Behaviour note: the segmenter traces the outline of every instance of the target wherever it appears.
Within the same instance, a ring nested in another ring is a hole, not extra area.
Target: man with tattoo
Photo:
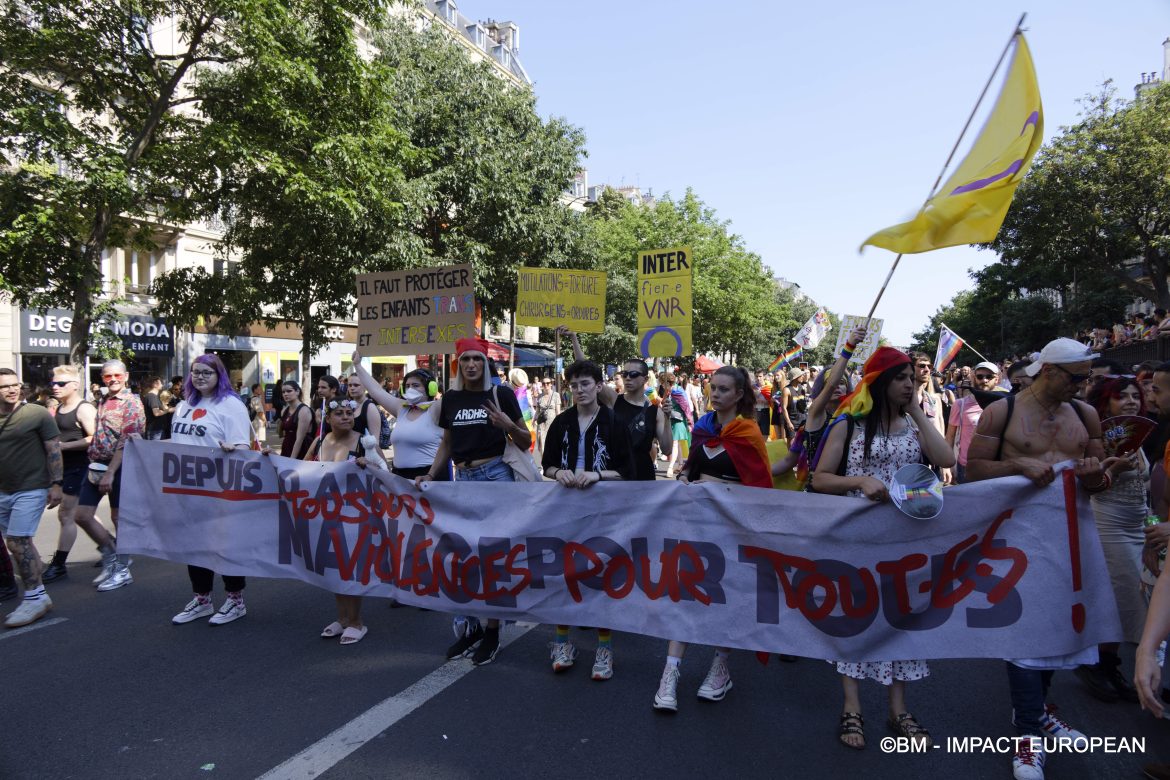
[[[1104,468],[1117,462],[1115,458],[1103,462],[1100,419],[1093,407],[1074,398],[1090,378],[1091,363],[1097,356],[1087,346],[1069,338],[1059,338],[1046,345],[1037,359],[1025,369],[1034,382],[1025,390],[1004,400],[995,401],[983,411],[967,454],[967,480],[976,481],[1021,474],[1041,488],[1056,480],[1055,465],[1071,461],[1081,486],[1090,494],[1108,489],[1112,482]],[[1084,739],[1084,735],[1066,724],[1045,700],[1055,668],[1073,668],[1058,659],[1043,665],[1044,659],[1029,659],[1027,667],[1007,660],[1007,673],[1016,729],[1021,737]],[[1013,761],[1013,774],[1016,780],[1042,780],[1045,752],[1032,740],[1020,739]]]
[[[20,605],[5,618],[5,627],[12,628],[28,625],[43,617],[53,605],[41,581],[42,566],[33,541],[40,518],[46,507],[55,508],[62,500],[63,469],[58,429],[52,417],[44,407],[24,402],[21,395],[21,383],[12,369],[0,367],[0,531],[5,538],[26,591]]]
[[[52,411],[60,433],[60,445],[64,468],[63,500],[58,510],[60,528],[56,550],[52,559],[46,566],[42,574],[42,581],[47,584],[68,576],[66,561],[77,537],[77,526],[74,518],[82,483],[86,478],[88,463],[86,452],[91,443],[95,428],[96,412],[94,406],[82,399],[79,370],[71,364],[54,367],[51,391],[58,404]]]

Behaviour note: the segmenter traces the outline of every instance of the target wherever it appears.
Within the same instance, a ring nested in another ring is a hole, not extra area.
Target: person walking
[[[0,461],[4,466],[0,471],[0,531],[24,586],[23,601],[4,619],[6,628],[16,628],[28,625],[44,617],[53,606],[41,580],[42,565],[33,540],[43,512],[59,505],[62,500],[63,466],[59,443],[59,431],[52,417],[44,407],[22,401],[22,384],[12,369],[0,367]]]
[[[231,452],[237,449],[249,449],[253,432],[250,424],[247,404],[234,393],[228,371],[217,355],[208,352],[195,358],[183,386],[183,399],[176,408],[172,422],[171,439],[173,443],[195,445]],[[212,601],[215,572],[203,567],[188,565],[188,573],[194,597],[183,609],[172,617],[172,624],[182,625],[210,615],[209,624],[217,626],[232,622],[248,614],[244,601],[245,576],[222,575],[227,597],[219,609],[215,611]]]
[[[86,479],[88,464],[86,453],[95,429],[96,411],[93,406],[81,398],[80,372],[72,364],[54,367],[51,388],[58,403],[53,415],[60,433],[60,448],[63,464],[62,502],[58,508],[58,519],[60,526],[56,551],[42,573],[42,582],[50,583],[68,576],[66,561],[76,540],[77,528],[75,516],[82,482]]]
[[[685,484],[708,482],[770,488],[772,484],[765,442],[754,416],[755,396],[750,375],[742,368],[724,366],[716,370],[711,378],[711,403],[715,410],[704,414],[695,425],[693,446],[690,455],[680,469],[678,480]],[[674,712],[678,706],[677,688],[680,677],[680,667],[687,645],[676,639],[668,643],[668,658],[652,703],[655,709]],[[728,664],[730,648],[718,647],[706,677],[697,692],[698,698],[720,702],[733,687]]]
[[[356,371],[350,379],[351,384],[355,378],[362,383],[369,397],[398,421],[390,433],[393,458],[392,473],[407,479],[429,474],[436,457],[444,432],[439,423],[442,410],[442,400],[434,400],[438,385],[428,370],[417,367],[403,377],[403,397],[399,398],[383,389],[362,366],[360,353],[356,349],[351,358]],[[450,469],[445,465],[435,473],[436,480],[446,480]]]
[[[948,444],[915,401],[915,387],[910,357],[901,351],[881,346],[866,360],[860,385],[838,405],[836,421],[830,428],[811,480],[817,493],[844,495],[881,502],[889,500],[889,488],[897,471],[905,465],[922,462],[924,457],[937,466],[950,467],[955,459]],[[907,709],[905,701],[905,682],[928,677],[929,669],[925,660],[901,660],[893,661],[836,661],[843,689],[843,703],[838,735],[843,745],[858,750],[866,746],[858,680],[873,679],[888,687],[888,723],[895,732],[928,748],[932,741],[929,733]]]

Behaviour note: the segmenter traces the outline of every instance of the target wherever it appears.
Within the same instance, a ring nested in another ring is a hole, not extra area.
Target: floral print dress
[[[922,452],[917,430],[910,417],[905,414],[906,427],[900,432],[890,435],[880,432],[873,439],[868,460],[864,455],[864,424],[858,424],[849,445],[847,459],[846,476],[871,476],[890,486],[896,472],[904,466],[921,462]],[[837,673],[857,679],[872,679],[889,686],[894,680],[907,681],[922,679],[929,675],[929,668],[925,660],[905,660],[907,661],[836,662]],[[865,498],[861,490],[848,491],[849,496]]]

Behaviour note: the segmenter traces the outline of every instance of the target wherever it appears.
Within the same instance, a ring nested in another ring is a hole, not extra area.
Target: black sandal
[[[925,746],[928,750],[933,744],[931,736],[928,730],[920,725],[910,712],[904,712],[894,716],[890,716],[888,720],[889,727],[898,735],[917,741],[920,737],[925,739]]]
[[[863,725],[864,727],[864,722],[860,713],[846,712],[841,715],[839,726],[839,738],[842,744],[854,750],[860,750],[865,748]],[[860,745],[855,745],[845,741],[845,737],[854,735],[859,736],[863,739]]]

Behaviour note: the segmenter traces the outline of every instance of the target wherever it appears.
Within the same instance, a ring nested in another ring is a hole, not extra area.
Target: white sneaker
[[[556,642],[552,643],[550,656],[552,660],[552,668],[554,672],[559,672],[571,668],[574,664],[577,651],[574,645],[571,642],[567,641],[562,643]]]
[[[611,649],[604,647],[598,647],[595,657],[595,661],[592,670],[592,679],[600,681],[607,680],[611,678],[613,674],[613,655]]]
[[[101,592],[111,591],[133,583],[133,578],[127,566],[120,564],[115,564],[113,571],[107,578],[98,585],[97,590]]]
[[[247,613],[243,599],[229,596],[217,612],[207,621],[212,625],[220,625],[228,623],[238,619],[246,615]]]
[[[698,697],[712,701],[721,701],[732,687],[732,683],[726,661],[722,656],[716,654],[708,673],[697,693]]]
[[[184,607],[184,609],[172,617],[172,623],[178,625],[188,623],[213,613],[214,609],[210,599],[204,600],[196,596]]]
[[[1045,703],[1045,712],[1039,720],[1041,728],[1047,736],[1058,738],[1066,738],[1072,740],[1087,739],[1083,733],[1071,727],[1057,715],[1057,709],[1054,705]]]
[[[16,628],[28,625],[45,616],[52,608],[52,600],[45,594],[37,598],[24,598],[14,611],[8,615],[3,624],[8,628]]]
[[[1043,780],[1044,776],[1045,753],[1042,748],[1032,751],[1031,746],[1031,740],[1024,736],[1017,744],[1017,749],[1013,759],[1013,780]]]
[[[677,666],[668,664],[664,670],[660,682],[660,686],[654,697],[653,707],[660,710],[677,711],[678,707],[677,696],[677,686],[680,674]]]

